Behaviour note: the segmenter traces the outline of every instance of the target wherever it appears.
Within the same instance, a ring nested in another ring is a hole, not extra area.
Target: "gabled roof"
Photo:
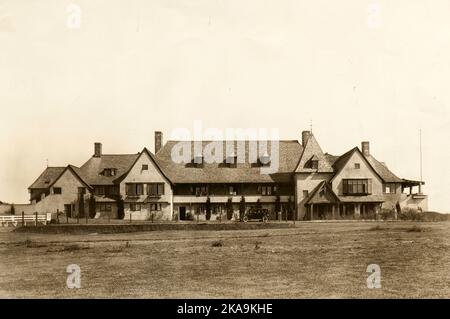
[[[194,156],[194,141],[168,141],[156,155],[157,160],[161,168],[167,175],[170,180],[174,183],[255,183],[291,182],[292,178],[291,174],[294,172],[297,161],[302,151],[302,146],[295,140],[282,140],[278,142],[279,148],[279,165],[278,172],[273,174],[261,174],[261,167],[260,167],[249,162],[249,144],[254,142],[258,149],[261,142],[255,141],[228,141],[234,143],[233,153],[238,155],[238,143],[243,143],[245,152],[245,163],[237,163],[236,167],[232,167],[219,163],[208,163],[204,162],[201,167],[196,167],[183,163],[175,163],[171,158],[171,152],[173,147],[180,142],[188,143],[191,148],[191,161]],[[226,141],[213,141],[216,142],[221,142],[223,146],[222,160],[225,162],[227,154],[226,145]],[[271,142],[267,140],[267,151],[271,156]],[[202,149],[212,141],[202,141]]]
[[[388,167],[375,159],[372,155],[366,156],[360,151],[358,147],[353,148],[336,159],[333,164],[333,169],[335,170],[335,174],[338,174],[346,164],[352,155],[356,152],[360,153],[361,157],[365,159],[366,162],[381,179],[385,182],[395,182],[400,183],[404,181],[399,178],[387,168]]]
[[[331,182],[345,166],[351,157],[355,152],[360,154],[360,155],[366,163],[378,177],[382,180],[384,180],[383,179],[370,163],[367,159],[359,149],[358,147],[355,147],[345,153],[336,160],[333,165],[333,170],[334,168],[335,173],[332,179],[331,178]]]
[[[61,174],[65,169],[67,167],[47,167],[41,174],[32,184],[29,188],[30,189],[44,189],[49,187]]]
[[[314,172],[325,173],[333,173],[333,170],[328,160],[314,136],[315,135],[311,134],[308,139],[300,157],[297,164],[295,171],[297,173],[310,173]],[[310,168],[308,166],[309,161],[313,158],[318,161],[318,169]]]
[[[69,165],[65,167],[47,167],[44,171],[38,178],[28,189],[44,189],[52,187],[67,170],[70,170],[75,176],[75,177],[79,179],[81,183],[83,183],[86,187],[91,188],[91,187],[85,180],[80,173],[80,170],[77,166]]]
[[[322,181],[317,185],[304,201],[304,204],[312,204],[333,203],[337,203],[340,201],[338,196],[335,194],[330,185],[327,181]]]
[[[141,153],[140,152],[126,172],[116,179],[116,182],[119,182],[123,180],[129,173],[139,159],[144,153],[147,154],[159,172],[170,184],[172,183],[170,179],[168,177],[162,170],[159,164],[158,163],[157,159],[145,146]]]
[[[365,157],[371,165],[377,172],[385,182],[394,182],[399,183],[403,182],[403,180],[395,175],[395,174],[391,172],[385,164],[383,164],[377,160],[371,155]]]
[[[127,173],[132,166],[135,162],[138,157],[139,157],[140,153],[134,154],[103,154],[99,157],[93,156],[85,163],[80,167],[79,171],[84,180],[91,185],[112,185],[116,183],[116,180],[120,180],[120,178],[123,174]],[[116,168],[116,174],[113,176],[104,176],[99,174],[106,168]]]

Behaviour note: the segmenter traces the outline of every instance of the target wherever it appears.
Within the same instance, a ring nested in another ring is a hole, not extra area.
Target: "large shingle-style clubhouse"
[[[130,218],[144,220],[205,220],[206,206],[211,213],[211,220],[234,220],[239,218],[239,209],[261,208],[269,211],[271,219],[286,219],[293,220],[375,218],[384,210],[398,211],[407,208],[427,211],[427,196],[421,193],[423,182],[399,178],[370,153],[369,142],[362,142],[361,148],[355,147],[339,156],[324,153],[311,131],[303,131],[301,140],[278,140],[279,163],[277,172],[266,174],[261,171],[271,157],[271,142],[267,140],[266,160],[248,160],[250,144],[259,146],[260,142],[236,141],[232,143],[234,150],[223,146],[223,162],[210,163],[202,160],[202,154],[191,155],[191,161],[178,163],[171,159],[172,150],[180,141],[168,141],[163,145],[162,132],[155,132],[155,153],[150,152],[147,148],[135,154],[102,154],[102,144],[95,143],[93,156],[79,167],[72,165],[64,167],[47,167],[29,188],[31,205],[34,211],[41,213],[64,213],[72,217],[89,215],[93,218]],[[239,147],[244,150],[246,161],[237,161],[236,155]],[[192,149],[195,142],[186,142]],[[205,148],[210,142],[202,141]]]

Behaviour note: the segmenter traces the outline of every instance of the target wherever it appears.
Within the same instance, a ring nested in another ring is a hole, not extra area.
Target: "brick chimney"
[[[162,147],[162,142],[163,136],[161,131],[155,131],[155,155]]]
[[[101,157],[102,155],[102,144],[98,142],[97,142],[95,143],[94,144],[94,157]]]
[[[361,144],[361,148],[362,152],[366,157],[369,156],[370,156],[370,146],[369,141],[363,141]]]
[[[311,134],[311,132],[309,131],[302,131],[302,145],[304,148]]]

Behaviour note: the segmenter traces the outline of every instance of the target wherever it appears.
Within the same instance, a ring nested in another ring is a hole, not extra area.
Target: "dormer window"
[[[231,168],[236,168],[237,166],[237,156],[233,155],[235,154],[231,154],[227,156],[225,160],[225,163],[229,165],[227,166]]]
[[[108,177],[117,175],[116,174],[116,169],[114,168],[105,168],[103,171],[102,175]]]
[[[198,154],[194,156],[193,162],[196,167],[202,167],[203,165],[203,158],[202,154]]]
[[[270,155],[266,152],[261,156],[259,158],[259,162],[261,166],[269,166],[270,164]]]
[[[305,168],[314,169],[318,169],[319,163],[319,158],[315,155],[314,154],[305,164]]]

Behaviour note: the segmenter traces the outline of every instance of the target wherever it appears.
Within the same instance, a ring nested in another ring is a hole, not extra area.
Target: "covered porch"
[[[330,185],[324,181],[317,186],[306,199],[304,203],[306,209],[305,220],[322,220],[345,219],[377,219],[381,211],[381,206],[384,200],[379,196],[374,195],[360,196],[337,196],[333,191]]]
[[[307,220],[336,220],[343,219],[341,220],[364,219],[377,219],[381,211],[381,202],[347,203],[338,202],[336,203],[310,203],[305,205],[307,210],[306,217]]]

